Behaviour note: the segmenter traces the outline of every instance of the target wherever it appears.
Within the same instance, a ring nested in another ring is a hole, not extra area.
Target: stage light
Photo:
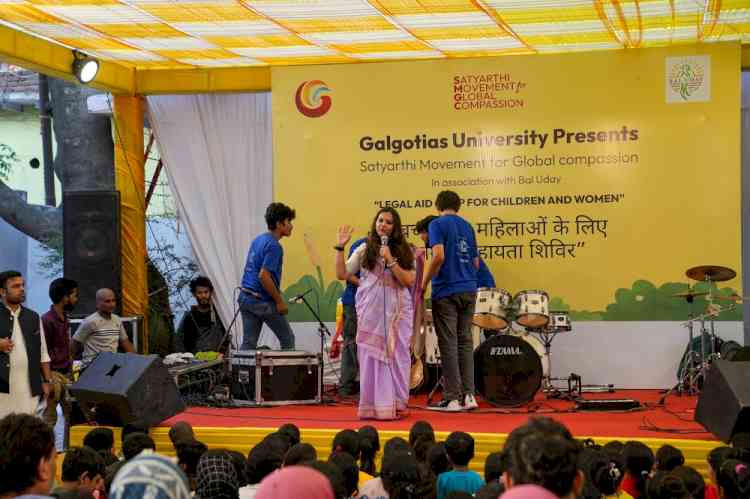
[[[73,51],[74,59],[72,66],[73,73],[82,84],[87,84],[94,80],[99,70],[99,61],[75,50]]]

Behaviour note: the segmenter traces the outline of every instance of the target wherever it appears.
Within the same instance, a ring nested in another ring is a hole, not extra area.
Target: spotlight
[[[99,61],[75,50],[73,51],[74,59],[72,69],[75,76],[82,84],[87,84],[94,80],[99,70]]]

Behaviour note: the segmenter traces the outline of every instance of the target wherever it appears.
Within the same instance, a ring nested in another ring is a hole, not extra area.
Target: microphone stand
[[[320,354],[319,377],[319,384],[321,392],[321,403],[323,403],[323,382],[324,360],[324,334],[331,338],[331,333],[320,317],[312,307],[303,294],[298,298],[305,304],[307,308],[318,322],[318,332],[320,340]]]

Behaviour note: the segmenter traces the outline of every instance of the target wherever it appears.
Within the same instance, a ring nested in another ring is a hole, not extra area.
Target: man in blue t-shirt
[[[473,342],[471,329],[476,299],[477,281],[477,271],[479,267],[479,258],[475,234],[471,225],[457,214],[462,203],[458,194],[452,191],[442,191],[437,195],[436,206],[440,216],[429,223],[428,239],[432,249],[432,258],[423,278],[423,290],[432,282],[432,314],[440,351],[444,382],[443,400],[429,409],[454,412],[464,409],[474,409],[478,407],[474,394]]]
[[[496,286],[494,278],[483,259],[480,256],[479,261],[479,268],[477,272],[477,288],[495,288]],[[429,231],[429,223],[438,218],[439,217],[433,215],[429,215],[416,223],[415,229],[420,239],[424,242],[426,247],[430,248],[428,229]]]
[[[247,258],[241,285],[242,291],[238,300],[243,320],[243,335],[242,350],[252,350],[256,349],[261,329],[264,323],[268,325],[277,337],[282,349],[295,349],[295,338],[286,316],[288,308],[280,289],[283,261],[283,249],[279,242],[281,238],[290,236],[293,228],[292,221],[295,217],[295,211],[282,203],[271,203],[266,210],[265,218],[269,231],[256,237],[251,244]]]
[[[359,390],[357,376],[359,368],[358,364],[356,339],[357,327],[357,316],[355,304],[357,288],[359,284],[359,272],[348,276],[346,287],[341,297],[343,308],[343,345],[341,363],[341,378],[338,394],[344,396],[355,395]],[[351,245],[348,255],[350,257],[359,246],[366,242],[366,238],[360,238]]]

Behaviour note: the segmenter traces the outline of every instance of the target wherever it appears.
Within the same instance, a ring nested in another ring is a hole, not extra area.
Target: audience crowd
[[[94,428],[84,437],[83,446],[68,448],[61,463],[61,479],[56,482],[57,457],[53,433],[44,421],[27,414],[11,414],[0,420],[0,498],[125,499],[284,499],[418,499],[457,499],[473,497],[483,499],[598,499],[602,498],[639,499],[750,499],[750,434],[737,434],[730,445],[715,447],[707,457],[711,480],[707,481],[693,468],[687,465],[681,450],[666,444],[655,452],[639,441],[613,441],[601,446],[590,440],[575,440],[567,428],[553,419],[537,417],[512,431],[502,448],[486,457],[483,476],[469,468],[474,456],[474,440],[468,433],[457,431],[438,442],[430,424],[422,420],[412,425],[408,440],[395,436],[381,446],[378,430],[371,426],[340,431],[333,440],[330,451],[320,456],[312,445],[301,441],[299,428],[287,423],[255,445],[247,455],[224,449],[210,449],[197,439],[189,423],[178,422],[168,431],[177,458],[159,455],[147,428],[124,427],[117,455],[113,432],[107,428]]]

